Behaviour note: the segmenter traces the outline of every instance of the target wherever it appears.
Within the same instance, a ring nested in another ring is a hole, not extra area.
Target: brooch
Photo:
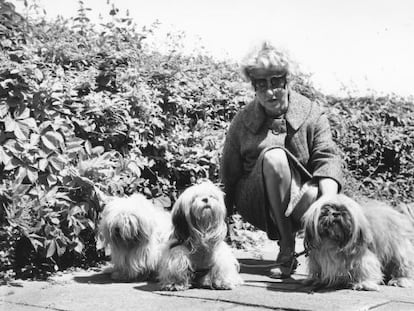
[[[273,119],[269,127],[273,134],[277,135],[286,133],[287,132],[286,125],[286,120],[281,118],[279,119]]]

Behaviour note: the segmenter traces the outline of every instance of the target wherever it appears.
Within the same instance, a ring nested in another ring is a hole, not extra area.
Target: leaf
[[[167,208],[171,206],[171,201],[169,197],[165,195],[164,195],[157,197],[153,199],[155,205],[163,208]]]
[[[16,121],[14,121],[8,114],[4,119],[4,124],[6,133],[7,132],[14,132],[14,130],[17,125]]]
[[[38,144],[40,140],[40,135],[35,133],[32,133],[30,136],[30,144],[33,146],[38,145]]]
[[[15,182],[18,184],[21,184],[24,179],[27,175],[27,169],[24,167],[19,167],[19,169],[18,169]]]
[[[73,216],[84,212],[83,210],[80,206],[76,205],[72,208],[71,208],[68,214],[69,216]]]
[[[67,142],[66,145],[66,150],[69,154],[76,153],[77,153],[83,149],[82,142],[83,144],[83,140],[79,139],[79,140]]]
[[[27,167],[27,176],[30,181],[30,182],[34,184],[38,179],[38,174],[37,170],[31,167]]]
[[[37,81],[40,82],[42,81],[44,77],[42,71],[40,69],[36,68],[34,71],[34,75]]]
[[[34,249],[37,251],[39,247],[42,247],[43,245],[41,241],[39,241],[40,236],[35,234],[30,234],[29,237],[29,239]]]
[[[56,184],[58,179],[57,178],[54,174],[50,174],[48,175],[47,175],[46,179],[49,186],[52,186]]]
[[[61,156],[53,156],[48,159],[50,164],[58,171],[63,170],[64,166],[65,166],[66,162]]]
[[[25,140],[25,139],[29,138],[29,131],[27,127],[23,126],[19,126],[19,125],[16,121],[16,125],[14,129],[14,133],[16,137],[17,138],[21,140]]]
[[[86,151],[88,155],[92,155],[92,146],[89,140],[86,140],[84,146]]]
[[[45,147],[49,149],[54,151],[55,150],[59,147],[55,140],[50,140],[48,136],[42,135],[40,138]]]
[[[58,82],[56,82],[52,85],[51,90],[54,92],[58,92],[63,91],[63,87],[62,83]]]
[[[77,253],[81,254],[84,248],[84,244],[79,240],[77,240],[77,244],[75,248],[74,249]]]
[[[9,109],[8,105],[1,103],[0,106],[0,118],[4,118],[8,113]]]
[[[57,252],[58,256],[62,256],[65,253],[66,249],[66,245],[59,239],[56,244],[57,246]]]
[[[56,225],[59,225],[60,223],[59,219],[55,217],[50,217],[51,224],[52,223]]]
[[[95,155],[101,155],[105,150],[103,146],[97,146],[92,149],[92,153]]]
[[[48,240],[47,243],[48,244],[46,258],[52,257],[55,254],[56,250],[56,244],[55,240]]]
[[[56,148],[60,146],[64,146],[64,139],[62,135],[58,132],[53,131],[49,131],[45,133],[44,132],[43,137],[46,137],[48,141],[52,143]]]
[[[23,184],[16,187],[13,189],[15,197],[16,196],[22,196],[26,194],[27,194],[28,190],[32,187],[31,185]]]
[[[21,166],[21,161],[20,161],[17,159],[13,157],[9,162],[5,164],[4,169],[6,171],[12,170],[19,166],[20,164]]]
[[[20,124],[27,127],[29,129],[33,131],[37,131],[37,124],[35,120],[36,119],[30,118],[26,118],[28,119],[24,119],[17,121]]]
[[[135,177],[140,177],[141,175],[141,170],[138,165],[135,161],[129,161],[128,165],[127,163],[127,168],[137,176]]]
[[[20,120],[26,119],[30,117],[30,109],[27,107],[22,106],[20,109],[15,111],[14,114],[15,119]]]
[[[0,163],[2,163],[6,165],[7,164],[11,161],[13,157],[8,154],[1,145],[0,147]]]
[[[41,159],[39,159],[38,164],[38,169],[41,171],[45,171],[48,165],[48,160],[43,158]]]

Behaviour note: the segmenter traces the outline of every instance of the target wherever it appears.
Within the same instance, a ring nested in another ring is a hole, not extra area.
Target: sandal
[[[291,257],[286,260],[281,261],[278,257],[276,262],[275,267],[270,270],[270,274],[269,277],[277,279],[288,278],[294,273],[298,265],[298,262],[295,256],[289,256]]]

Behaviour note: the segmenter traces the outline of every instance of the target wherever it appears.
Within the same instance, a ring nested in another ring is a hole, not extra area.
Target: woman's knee
[[[290,168],[289,163],[286,152],[283,149],[277,148],[268,151],[264,154],[263,163],[263,172],[265,176],[269,175],[281,177],[290,176]]]

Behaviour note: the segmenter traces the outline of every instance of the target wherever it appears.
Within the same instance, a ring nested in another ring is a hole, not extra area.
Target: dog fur
[[[188,188],[180,195],[173,207],[172,216],[174,232],[162,256],[159,277],[161,288],[165,290],[185,290],[192,286],[197,286],[218,289],[232,289],[243,282],[239,274],[239,265],[229,246],[224,241],[227,230],[225,222],[226,211],[222,191],[211,182],[204,182]]]
[[[141,194],[135,194],[131,196],[123,198],[114,198],[108,202],[103,212],[99,227],[99,236],[102,241],[103,247],[109,248],[111,256],[112,267],[107,272],[111,272],[111,279],[122,281],[145,280],[153,278],[158,270],[161,252],[172,231],[171,215],[162,209],[155,206]]]
[[[386,282],[390,285],[405,287],[413,286],[414,270],[414,224],[407,215],[399,212],[383,203],[376,201],[365,202],[362,206],[346,195],[340,194],[335,196],[324,197],[316,201],[303,216],[305,236],[305,247],[309,252],[308,262],[309,278],[307,282],[316,286],[337,287],[352,286],[353,289],[364,290],[379,290],[379,284]]]

